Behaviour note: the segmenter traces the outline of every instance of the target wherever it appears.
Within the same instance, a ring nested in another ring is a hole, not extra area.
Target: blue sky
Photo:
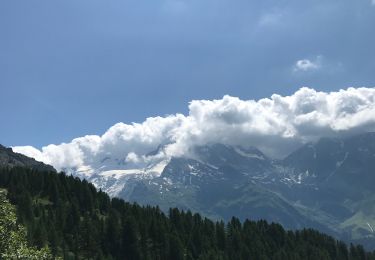
[[[194,99],[219,99],[226,95],[237,96],[244,100],[268,97],[275,92],[284,95],[292,94],[303,85],[327,92],[354,86],[375,87],[375,4],[370,0],[259,1],[199,0],[162,0],[158,1],[130,0],[99,1],[95,0],[75,0],[53,1],[48,0],[22,1],[5,0],[0,2],[0,117],[2,123],[0,129],[0,143],[7,145],[31,145],[38,147],[52,143],[69,142],[72,138],[89,134],[101,134],[116,122],[143,122],[146,117],[188,112],[188,103]]]

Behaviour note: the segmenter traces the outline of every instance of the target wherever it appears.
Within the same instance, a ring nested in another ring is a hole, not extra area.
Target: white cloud
[[[293,68],[294,71],[297,72],[302,71],[304,72],[317,70],[321,68],[322,64],[322,56],[320,55],[313,60],[305,59],[297,60]]]
[[[140,159],[138,155],[133,152],[130,152],[126,157],[125,161],[127,162],[136,164],[140,162]]]
[[[42,152],[35,148],[31,146],[22,146],[18,147],[13,147],[13,150],[16,152],[23,154],[25,154],[30,157],[33,158],[38,161],[44,161],[45,157]]]
[[[146,163],[156,157],[159,159],[164,157],[188,155],[191,147],[216,142],[235,145],[255,146],[272,156],[282,157],[302,143],[315,140],[323,136],[333,136],[368,131],[375,131],[375,88],[353,88],[327,93],[304,87],[300,89],[291,96],[282,96],[275,94],[268,98],[257,100],[242,100],[236,97],[226,96],[218,100],[195,100],[190,103],[188,115],[179,114],[162,117],[147,118],[143,123],[135,123],[129,124],[119,123],[111,127],[101,136],[94,135],[77,138],[68,143],[57,145],[49,145],[39,150],[29,146],[19,147],[13,147],[14,150],[52,165],[59,170],[65,168],[92,167],[95,163],[107,157],[115,158],[132,165]],[[156,155],[146,156],[150,152],[155,150],[161,144],[165,148]]]

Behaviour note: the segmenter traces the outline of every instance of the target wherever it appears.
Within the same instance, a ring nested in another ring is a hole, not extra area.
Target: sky
[[[136,122],[143,124],[148,117],[169,119],[168,115],[179,113],[185,116],[192,112],[195,104],[203,104],[201,100],[224,102],[226,98],[239,97],[239,101],[269,98],[275,93],[284,97],[295,96],[304,85],[325,95],[350,87],[365,87],[370,88],[375,86],[375,2],[371,0],[314,0],[300,1],[267,0],[263,1],[195,0],[113,0],[109,1],[87,0],[67,0],[61,1],[39,0],[0,1],[0,143],[9,146],[30,145],[39,149],[50,144],[70,143],[72,139],[90,134],[101,136],[118,123],[130,124]],[[365,98],[367,91],[358,94],[370,112],[374,100]]]

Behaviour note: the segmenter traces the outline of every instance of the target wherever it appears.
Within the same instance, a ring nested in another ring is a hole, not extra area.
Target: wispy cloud
[[[265,13],[261,15],[258,21],[258,25],[262,27],[267,26],[271,26],[280,25],[284,16],[283,12],[279,11],[275,11],[273,12]]]
[[[297,60],[294,66],[293,67],[293,71],[297,72],[302,71],[302,72],[313,71],[320,69],[322,66],[322,61],[323,57],[320,55],[318,55],[315,59],[311,60],[309,59],[305,59]]]

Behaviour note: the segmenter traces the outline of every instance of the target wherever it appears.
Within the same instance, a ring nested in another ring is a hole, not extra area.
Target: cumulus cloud
[[[304,72],[317,70],[321,68],[322,64],[322,56],[320,55],[313,60],[307,59],[303,59],[296,61],[295,66],[294,64],[293,70],[296,72],[302,71]]]
[[[119,123],[111,127],[101,136],[91,135],[77,138],[68,143],[57,145],[49,145],[39,150],[30,146],[12,147],[15,151],[52,165],[59,170],[67,168],[77,168],[91,166],[108,158],[115,158],[124,162],[125,168],[127,164],[139,164],[174,156],[190,156],[191,148],[197,145],[204,145],[210,143],[222,143],[232,145],[255,146],[267,154],[274,157],[282,157],[302,143],[316,140],[323,136],[337,136],[368,131],[375,131],[375,88],[350,88],[331,93],[320,92],[310,88],[303,87],[290,96],[283,96],[275,94],[270,97],[258,100],[242,100],[236,97],[226,96],[217,100],[193,100],[189,105],[189,115],[178,114],[161,117],[147,118],[144,122],[131,124]]]

